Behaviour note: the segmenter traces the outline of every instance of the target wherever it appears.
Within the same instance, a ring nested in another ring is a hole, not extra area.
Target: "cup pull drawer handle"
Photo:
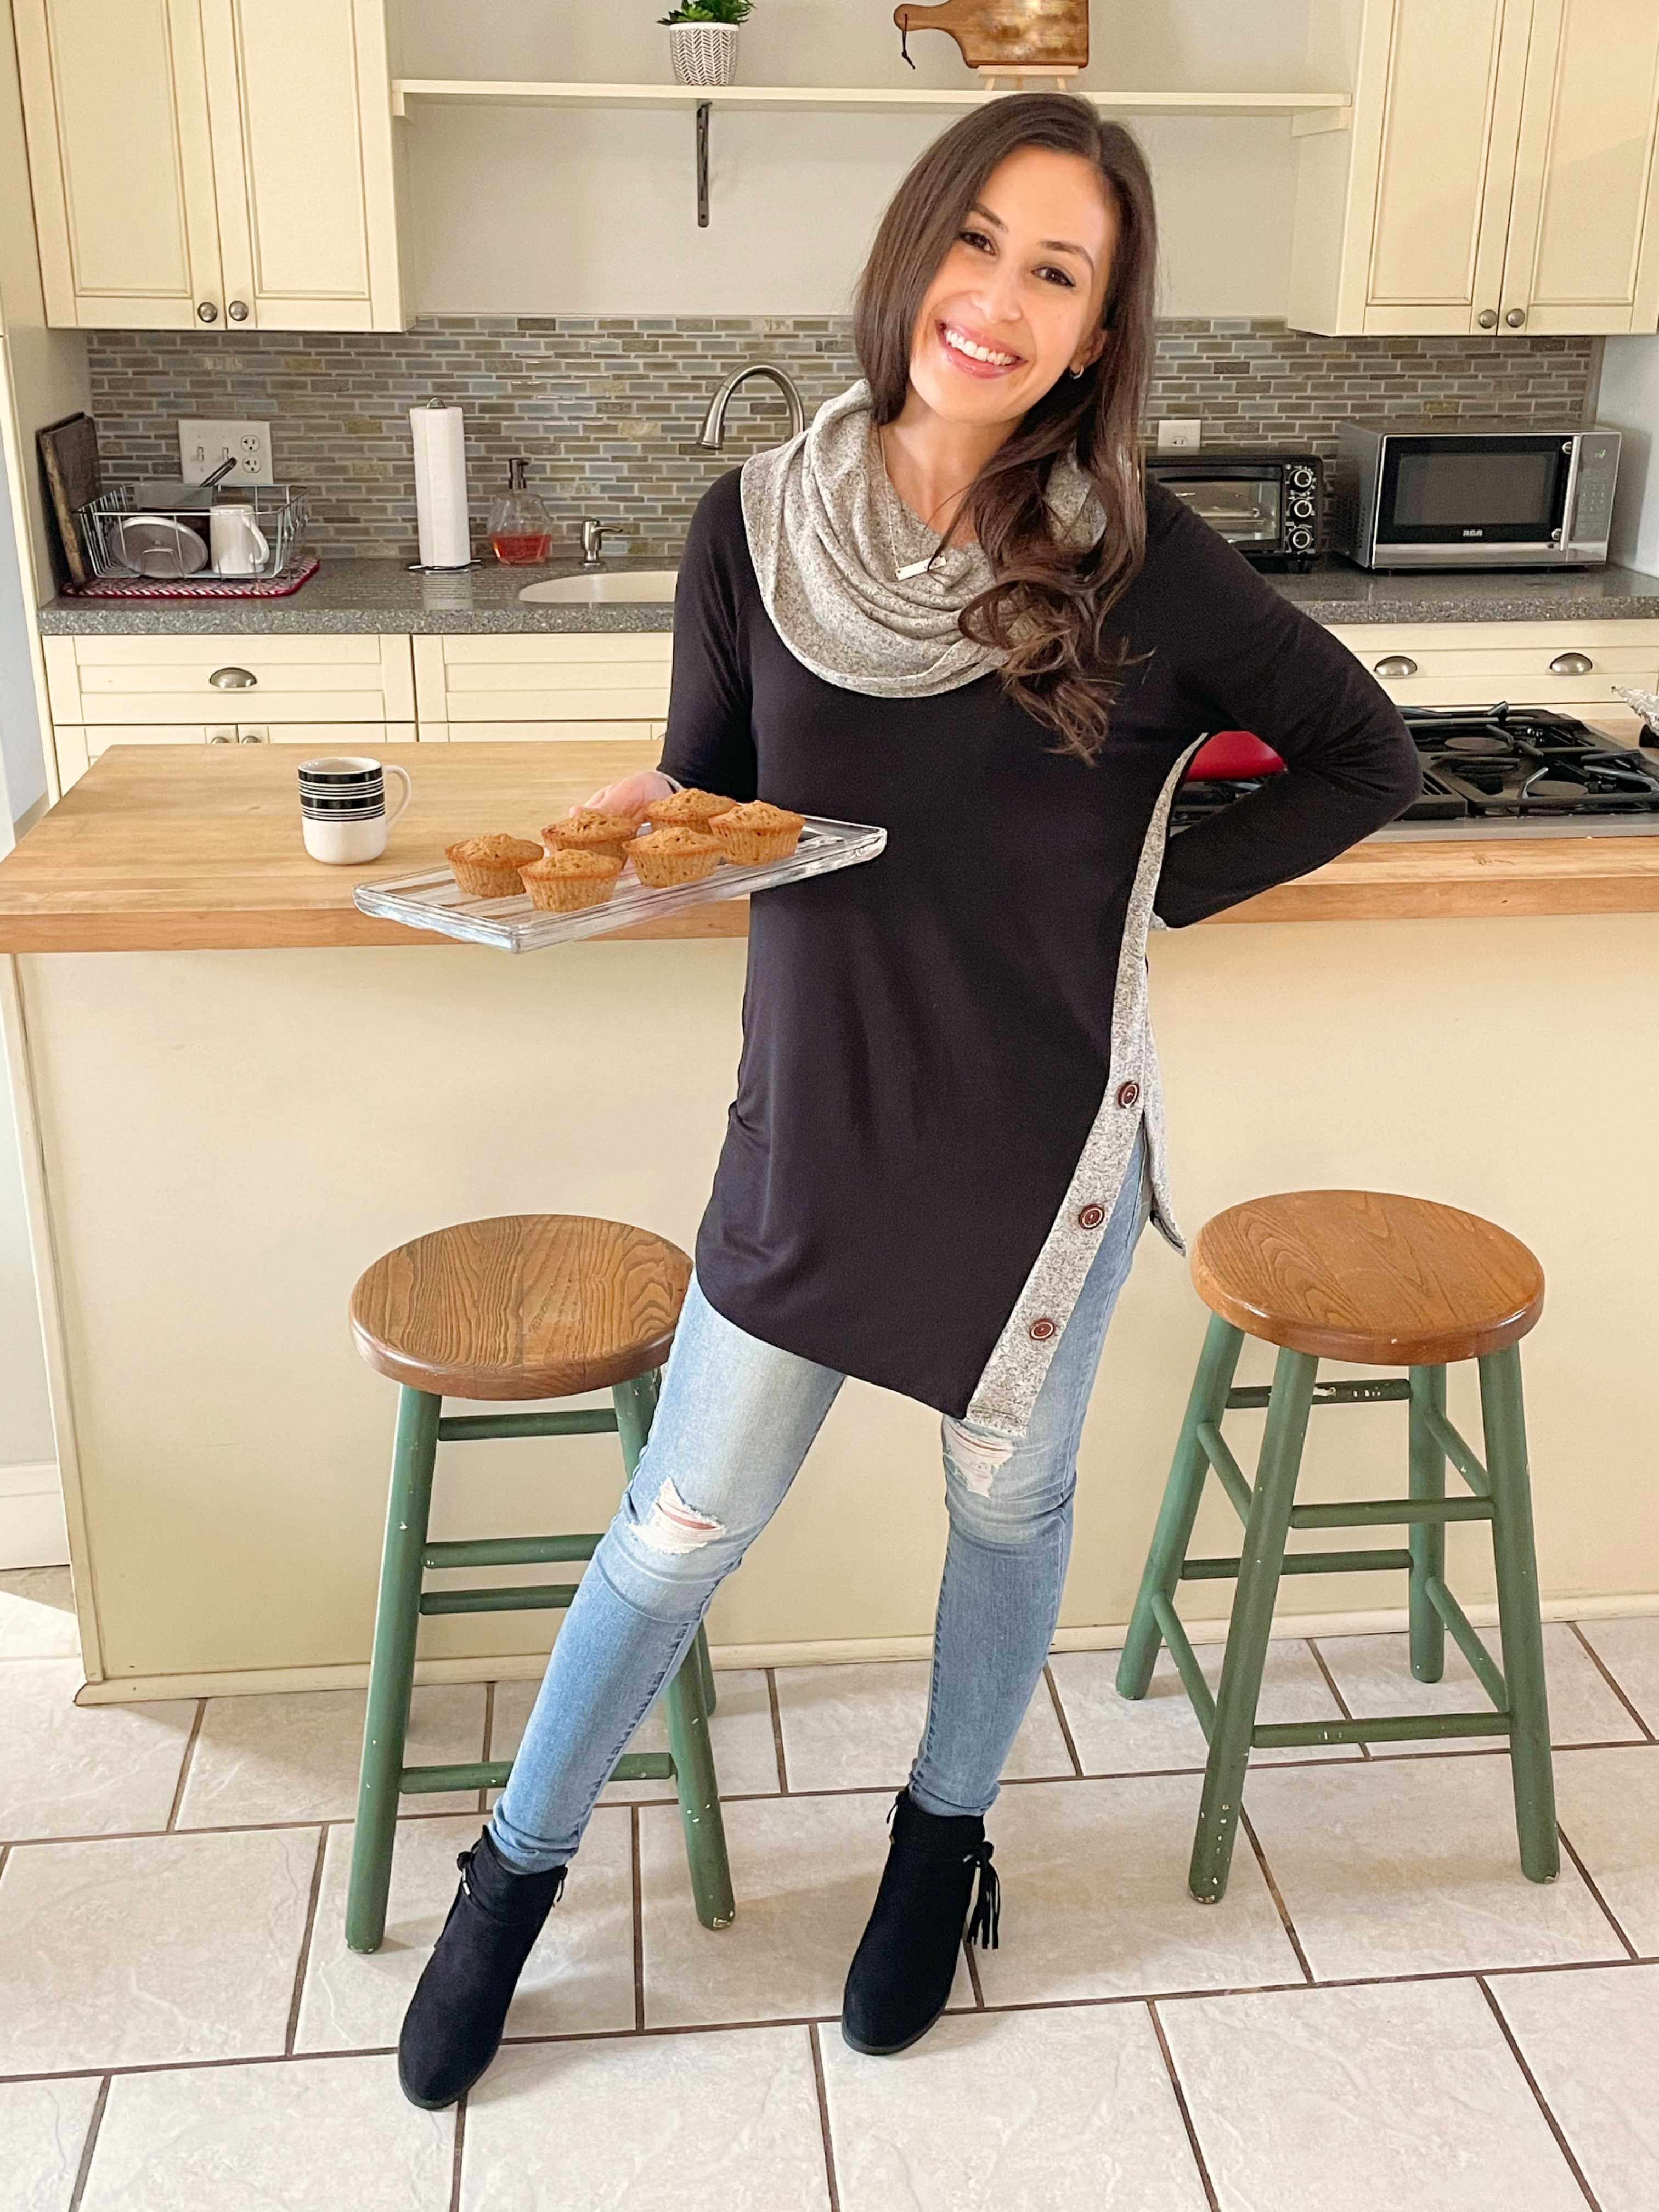
[[[1558,655],[1549,662],[1549,672],[1564,677],[1581,677],[1592,673],[1594,667],[1593,660],[1587,655],[1577,652],[1568,652]]]
[[[255,688],[258,678],[251,672],[240,666],[229,665],[215,670],[207,679],[212,687],[222,690],[235,690]]]
[[[1418,672],[1418,664],[1410,656],[1401,653],[1386,655],[1374,665],[1374,674],[1385,680],[1397,680],[1411,677]]]

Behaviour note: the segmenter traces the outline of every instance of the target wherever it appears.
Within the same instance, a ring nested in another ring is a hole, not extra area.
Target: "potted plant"
[[[734,82],[739,26],[751,13],[753,0],[689,0],[659,20],[670,28],[670,51],[675,81],[685,85],[725,85]]]

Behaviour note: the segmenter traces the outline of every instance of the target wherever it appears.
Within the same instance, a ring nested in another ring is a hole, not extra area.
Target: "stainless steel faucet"
[[[705,448],[718,451],[723,447],[725,414],[732,395],[750,379],[763,378],[772,381],[784,398],[789,411],[788,436],[799,436],[805,427],[805,410],[799,389],[785,370],[775,363],[762,362],[743,365],[720,386],[708,407],[697,442]]]

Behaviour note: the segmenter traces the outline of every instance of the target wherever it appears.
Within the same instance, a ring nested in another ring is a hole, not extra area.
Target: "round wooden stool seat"
[[[1546,1285],[1540,1262],[1515,1237],[1478,1216],[1421,1199],[1355,1189],[1285,1193],[1249,1200],[1214,1217],[1200,1231],[1193,1249],[1192,1275],[1200,1296],[1211,1310],[1249,1335],[1293,1351],[1365,1364],[1437,1366],[1498,1351],[1524,1337],[1540,1318]]]
[[[525,1400],[573,1395],[625,1382],[661,1364],[668,1352],[692,1268],[687,1255],[664,1238],[628,1224],[592,1217],[518,1214],[460,1224],[422,1236],[382,1256],[362,1276],[352,1294],[349,1316],[357,1347],[371,1365],[396,1382],[434,1395],[477,1400]]]

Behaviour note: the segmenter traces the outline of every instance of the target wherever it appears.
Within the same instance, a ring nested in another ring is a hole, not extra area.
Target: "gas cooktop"
[[[1547,709],[1513,708],[1501,701],[1488,710],[1407,708],[1401,711],[1418,748],[1425,780],[1422,795],[1397,820],[1376,834],[1380,838],[1419,840],[1659,833],[1659,762],[1650,752],[1619,746],[1582,722]],[[1171,828],[1184,830],[1260,787],[1261,778],[1190,780],[1178,791]]]

